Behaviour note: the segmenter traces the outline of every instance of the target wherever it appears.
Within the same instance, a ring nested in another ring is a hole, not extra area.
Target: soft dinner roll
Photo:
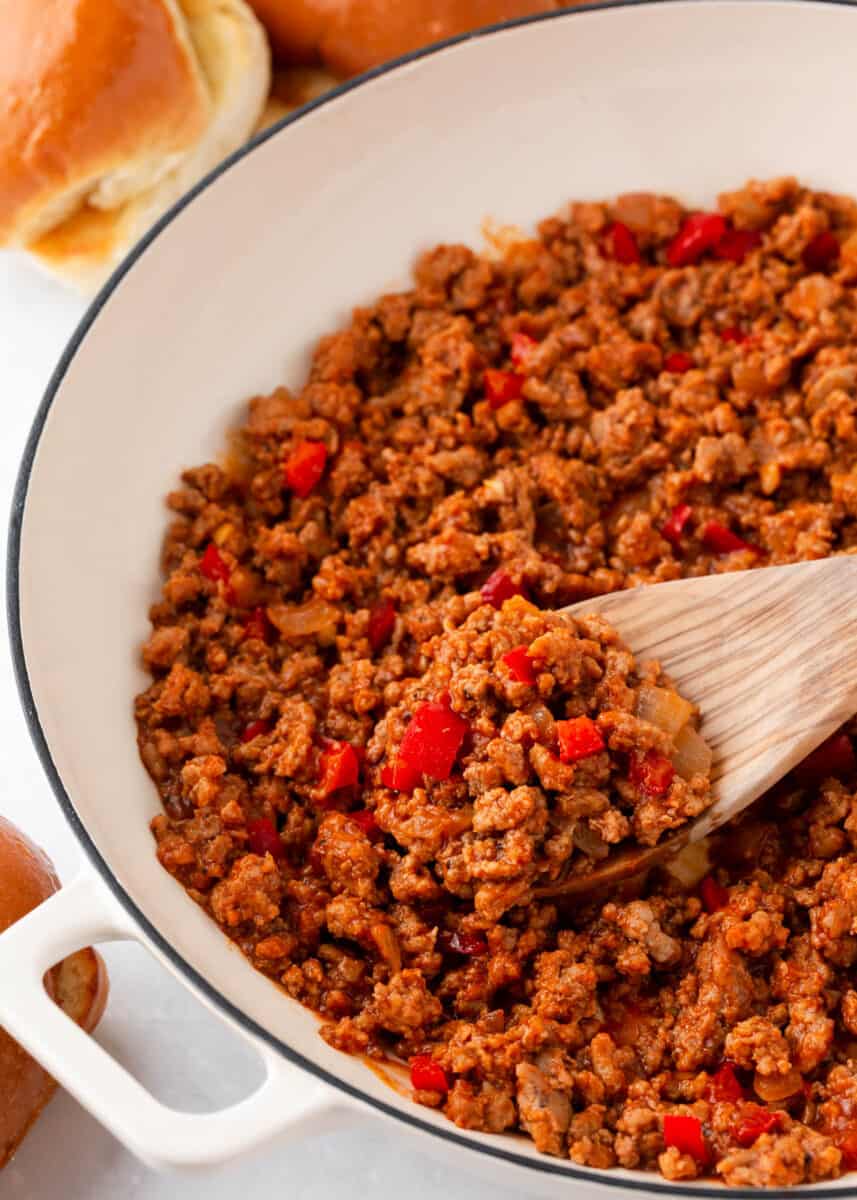
[[[252,133],[264,105],[271,75],[266,35],[244,0],[0,0],[0,243],[27,247],[52,269],[87,290],[96,286],[160,213]]]
[[[249,0],[267,28],[276,52],[284,61],[307,64],[321,63],[338,76],[353,75],[413,49],[489,24],[565,6],[560,0]]]
[[[6,1163],[55,1091],[56,1083],[16,1042],[0,1029],[0,1168]],[[57,890],[59,883],[48,858],[6,820],[0,817],[0,933]],[[72,955],[50,971],[45,983],[57,1004],[74,1020],[89,1032],[94,1028],[104,1011],[108,988],[107,976],[103,961],[93,950],[87,949]]]
[[[268,99],[257,126],[261,130],[274,123],[299,107],[317,98],[337,86],[340,80],[322,67],[294,65],[275,70]]]

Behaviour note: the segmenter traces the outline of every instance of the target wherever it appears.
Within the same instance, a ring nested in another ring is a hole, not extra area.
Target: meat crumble
[[[689,212],[673,198],[631,193],[608,203],[576,203],[522,237],[478,254],[461,245],[437,246],[418,260],[412,289],[355,311],[350,326],[320,341],[304,388],[254,398],[227,461],[185,471],[164,548],[164,587],[142,655],[154,681],[136,701],[140,751],[165,808],[152,822],[159,859],[262,972],[323,1017],[322,1036],[342,1051],[407,1060],[415,1099],[467,1129],[526,1132],[541,1151],[596,1168],[648,1168],[674,1181],[713,1175],[734,1186],[780,1187],[834,1178],[857,1167],[857,769],[852,721],[698,854],[574,905],[538,897],[538,884],[591,866],[622,843],[656,844],[710,804],[709,757],[693,709],[653,664],[638,664],[611,628],[595,616],[569,620],[550,611],[616,588],[857,552],[857,202],[781,179],[722,194],[715,212]]]

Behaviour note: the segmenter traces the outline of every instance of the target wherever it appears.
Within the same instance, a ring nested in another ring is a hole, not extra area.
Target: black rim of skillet
[[[687,1196],[701,1196],[711,1192],[711,1182],[687,1186],[666,1183],[653,1174],[650,1182],[566,1165],[545,1155],[532,1159],[509,1149],[504,1138],[493,1144],[478,1143],[460,1135],[450,1121],[448,1128],[438,1127],[362,1091],[312,1062],[248,1017],[190,965],[148,919],[122,887],[82,823],[53,761],[31,690],[22,639],[19,583],[22,528],[31,471],[46,420],[74,357],[117,286],[164,228],[201,193],[233,166],[288,125],[343,94],[397,68],[457,45],[511,28],[556,19],[569,20],[592,11],[677,3],[681,0],[598,0],[571,9],[557,10],[496,24],[408,53],[342,84],[266,129],[228,157],[185,194],[153,226],[116,269],[85,312],[55,368],[31,426],[14,489],[9,525],[6,573],[6,602],[9,639],[16,681],[29,732],[37,754],[63,814],[92,865],[136,925],[178,973],[236,1023],[290,1061],[332,1087],[410,1127],[482,1155],[542,1173],[605,1188]],[[794,1190],[735,1188],[728,1191],[730,1196],[759,1200],[760,1195],[785,1200],[795,1196]],[[833,1200],[855,1195],[855,1187],[812,1188],[812,1196]],[[854,0],[785,0],[789,3],[853,7]],[[690,0],[704,5],[708,0]],[[764,5],[768,0],[751,0]]]

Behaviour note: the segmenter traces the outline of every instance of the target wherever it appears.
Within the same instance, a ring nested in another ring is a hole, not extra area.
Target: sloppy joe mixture
[[[857,551],[857,203],[782,179],[723,194],[715,212],[688,212],[677,200],[642,193],[575,205],[541,223],[537,235],[480,253],[443,244],[419,258],[411,291],[384,296],[318,345],[305,386],[254,398],[226,465],[191,468],[171,497],[163,592],[143,654],[153,682],[137,700],[140,751],[165,806],[153,823],[159,859],[260,969],[323,1018],[322,1035],[339,1050],[406,1061],[415,1098],[466,1129],[525,1132],[541,1151],[593,1167],[649,1168],[672,1180],[714,1175],[733,1186],[781,1186],[834,1178],[857,1166],[857,724],[843,729],[709,846],[709,862],[660,872],[573,904],[539,896],[542,884],[591,867],[621,846],[658,843],[710,804],[710,760],[694,709],[654,664],[638,662],[601,618],[561,618],[550,611],[612,589]]]

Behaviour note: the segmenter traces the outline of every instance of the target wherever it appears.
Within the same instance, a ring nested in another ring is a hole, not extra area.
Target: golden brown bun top
[[[260,18],[267,27],[275,48],[284,61],[303,63],[320,62],[341,77],[355,74],[419,47],[499,21],[529,15],[563,6],[560,0],[250,0]]]
[[[25,915],[58,889],[59,883],[49,858],[5,818],[0,817],[0,933]]]
[[[162,169],[165,156],[182,152],[197,138],[208,120],[209,100],[178,0],[0,0],[0,241],[25,242],[56,223],[55,214],[74,207],[88,192],[96,191],[107,208],[115,194]]]

